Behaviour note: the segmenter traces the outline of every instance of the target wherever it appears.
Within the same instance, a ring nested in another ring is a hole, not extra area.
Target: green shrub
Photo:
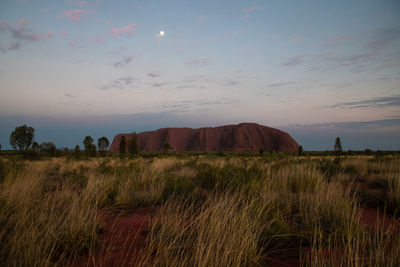
[[[334,161],[326,160],[321,161],[319,165],[319,168],[328,180],[329,181],[336,175],[341,172],[343,171],[343,169],[340,164],[340,159],[339,161],[336,157]]]
[[[167,177],[165,187],[162,194],[161,199],[163,202],[167,200],[171,197],[177,198],[186,197],[190,195],[194,190],[195,188],[195,184],[192,179],[188,178],[179,178]]]
[[[202,163],[197,167],[198,171],[196,177],[194,178],[194,182],[199,186],[207,190],[211,190],[214,189],[217,181],[217,175],[218,169],[208,164]]]

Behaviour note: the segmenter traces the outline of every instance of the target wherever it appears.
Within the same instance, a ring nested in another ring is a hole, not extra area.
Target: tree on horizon
[[[303,148],[301,144],[298,148],[298,155],[300,155],[300,157],[303,153]]]
[[[74,154],[73,154],[75,159],[79,159],[80,157],[80,149],[79,145],[76,145],[74,149]]]
[[[335,141],[334,147],[334,151],[339,154],[340,153],[342,152],[342,146],[341,142],[340,137],[337,137]]]
[[[56,153],[56,145],[52,142],[44,142],[39,145],[40,152],[41,151],[49,155],[50,156],[54,156]]]
[[[93,138],[90,136],[86,136],[83,141],[85,152],[90,156],[95,156],[96,151],[96,147],[94,143],[93,145]]]
[[[10,143],[13,148],[16,149],[18,148],[21,151],[26,151],[31,145],[34,139],[34,128],[26,126],[27,125],[21,125],[23,126],[16,127],[14,131],[11,133],[10,138]]]
[[[98,149],[102,155],[103,157],[105,153],[105,152],[107,149],[109,145],[109,140],[104,136],[98,139]]]

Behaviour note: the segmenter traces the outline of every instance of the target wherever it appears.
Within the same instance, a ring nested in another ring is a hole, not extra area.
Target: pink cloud
[[[91,38],[98,43],[99,43],[103,40],[101,36],[99,35],[95,35]]]
[[[61,37],[65,38],[67,34],[66,32],[62,32],[60,33]]]
[[[120,35],[125,33],[129,35],[133,30],[136,25],[137,24],[133,23],[128,25],[127,25],[120,28],[112,28],[111,33],[114,37],[116,37]]]
[[[75,9],[75,10],[64,11],[66,12],[64,14],[73,21],[76,22],[80,22],[80,17],[83,15],[84,11],[79,9]]]
[[[79,6],[83,6],[87,4],[87,1],[78,1],[80,2],[76,2],[75,5]]]
[[[286,67],[289,67],[298,65],[304,63],[305,59],[305,56],[306,58],[307,54],[300,54],[292,57],[289,57],[282,65]]]
[[[343,34],[339,35],[333,36],[328,36],[326,39],[325,37],[325,41],[328,41],[341,40],[347,39],[350,36]]]
[[[52,9],[50,8],[45,8],[40,11],[42,13],[47,13]]]
[[[23,26],[27,23],[27,19],[23,18],[19,20],[16,24],[22,26]]]
[[[243,8],[239,11],[241,11],[242,14],[243,12],[243,17],[247,18],[251,15],[249,13],[260,10],[262,8],[258,6],[252,6],[247,8]]]
[[[133,59],[133,57],[131,56],[123,56],[121,60],[116,62],[112,63],[113,66],[117,68],[122,68],[129,64]]]
[[[10,33],[11,39],[8,45],[4,46],[0,46],[0,51],[5,53],[14,50],[18,50],[23,44],[27,44],[33,42],[42,40],[53,37],[53,32],[49,32],[43,33],[35,31],[26,26],[27,24],[27,19],[22,19],[17,22],[17,26],[14,26],[2,21],[0,23],[0,31],[6,31]]]
[[[206,17],[204,16],[198,16],[197,19],[198,24],[202,25],[206,23]]]
[[[76,42],[75,41],[71,41],[69,44],[70,47],[75,47],[76,46]]]

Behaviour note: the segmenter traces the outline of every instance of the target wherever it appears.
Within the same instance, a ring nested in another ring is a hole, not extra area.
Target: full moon
[[[163,36],[165,35],[165,32],[164,31],[160,31],[160,35]]]

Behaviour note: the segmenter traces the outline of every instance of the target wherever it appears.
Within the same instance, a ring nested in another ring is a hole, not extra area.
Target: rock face
[[[141,151],[158,151],[162,150],[162,145],[167,143],[171,146],[171,150],[178,151],[258,151],[261,149],[268,151],[297,152],[299,146],[295,140],[287,133],[279,130],[254,123],[243,123],[236,125],[231,125],[216,127],[211,127],[195,129],[187,128],[164,128],[154,131],[144,132],[137,134],[139,146]],[[125,136],[128,143],[131,137],[131,134],[119,134],[115,136],[109,151],[118,151],[121,136]]]

